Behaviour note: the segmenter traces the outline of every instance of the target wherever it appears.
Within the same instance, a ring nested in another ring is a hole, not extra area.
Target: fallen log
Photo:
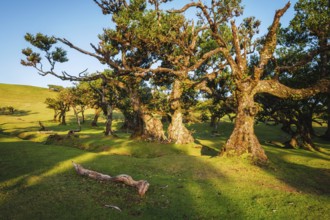
[[[138,192],[141,197],[145,194],[149,187],[149,183],[145,180],[143,180],[135,181],[131,176],[124,174],[122,174],[112,177],[108,175],[96,172],[96,171],[86,169],[80,165],[75,163],[72,160],[72,163],[76,171],[79,175],[86,176],[90,178],[102,181],[121,182],[122,182],[127,185],[135,187],[138,189]]]

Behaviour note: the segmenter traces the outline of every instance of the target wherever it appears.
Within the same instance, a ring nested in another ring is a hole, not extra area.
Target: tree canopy
[[[179,9],[163,10],[162,5],[167,3],[167,0],[118,0],[93,0],[105,15],[110,15],[115,28],[106,28],[99,36],[100,41],[97,45],[91,44],[92,52],[78,47],[66,39],[39,33],[35,35],[27,33],[24,38],[43,54],[35,52],[29,47],[21,51],[27,58],[20,62],[26,66],[35,67],[40,75],[52,75],[64,80],[89,81],[102,80],[103,89],[110,88],[127,97],[133,113],[131,118],[134,129],[133,137],[137,136],[149,139],[184,144],[194,142],[194,137],[184,124],[184,112],[189,110],[188,99],[196,100],[200,92],[207,93],[205,97],[213,99],[213,113],[221,116],[230,109],[235,115],[235,124],[233,132],[223,148],[221,154],[230,156],[248,153],[256,163],[264,163],[268,160],[254,132],[255,117],[261,109],[256,100],[258,96],[266,94],[282,99],[300,100],[308,98],[320,93],[329,93],[330,87],[329,74],[327,70],[329,63],[329,12],[327,1],[301,0],[295,5],[296,15],[287,29],[281,29],[280,19],[290,6],[290,1],[276,12],[268,31],[263,37],[257,38],[260,21],[253,17],[244,18],[240,24],[236,23],[235,18],[242,16],[243,8],[240,1],[214,0],[203,3],[199,0],[192,1]],[[111,71],[107,73],[87,74],[86,70],[72,76],[65,71],[59,73],[55,71],[55,64],[68,61],[65,50],[55,45],[60,43],[109,65]],[[157,115],[163,108],[158,105],[153,105],[153,96],[162,88],[167,97],[170,120],[166,137],[162,122]],[[300,84],[293,76],[304,72],[315,81],[309,84]],[[195,20],[188,20],[183,13],[191,8],[196,8],[198,12]],[[103,95],[103,103],[107,103],[108,111],[112,102]],[[49,68],[45,70],[43,57]],[[220,109],[214,107],[220,104]]]

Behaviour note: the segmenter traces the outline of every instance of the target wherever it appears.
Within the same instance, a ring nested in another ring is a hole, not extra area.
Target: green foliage
[[[25,38],[25,40],[29,42],[34,46],[40,49],[41,50],[45,51],[49,51],[51,49],[52,45],[56,43],[57,42],[55,38],[54,37],[50,37],[41,33],[37,33],[35,36],[29,33],[27,33],[24,38]]]
[[[296,13],[294,18],[291,22],[291,24],[295,29],[297,31],[301,33],[305,32],[309,32],[313,35],[327,37],[330,33],[330,20],[329,16],[330,12],[328,0],[299,0],[295,6]]]
[[[201,121],[204,122],[205,122],[209,120],[209,117],[205,111],[204,112],[203,111],[201,115],[200,118],[201,116]]]
[[[22,52],[26,57],[26,60],[28,61],[21,60],[21,64],[25,66],[36,66],[39,62],[40,64],[41,58],[39,53],[37,53],[33,52],[31,48],[25,48],[27,49],[23,49]]]
[[[36,35],[33,35],[29,33],[28,32],[25,36],[25,40],[35,47],[44,52],[47,60],[53,69],[56,62],[61,62],[59,63],[67,62],[68,60],[66,56],[67,52],[61,48],[57,47],[54,48],[56,49],[51,51],[53,45],[57,43],[57,41],[54,37],[50,37],[41,33],[37,33]],[[21,60],[21,64],[27,66],[32,66],[38,68],[42,71],[42,64],[39,68],[37,65],[40,64],[42,58],[41,58],[40,54],[35,52],[30,48],[27,48],[22,50],[22,54],[26,56],[26,60]]]

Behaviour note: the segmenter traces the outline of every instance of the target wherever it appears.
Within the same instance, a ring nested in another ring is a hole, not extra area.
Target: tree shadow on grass
[[[88,153],[75,149],[56,146],[46,146],[26,141],[4,140],[0,147],[1,154],[1,173],[0,186],[2,191],[7,195],[4,199],[4,203],[0,207],[1,217],[16,219],[64,219],[78,218],[89,219],[176,219],[213,219],[226,218],[238,219],[242,218],[243,213],[238,203],[227,197],[225,193],[221,192],[221,184],[228,181],[225,175],[202,160],[189,156],[181,156],[154,158],[137,158],[125,156]],[[149,190],[144,198],[139,197],[135,188],[113,183],[102,183],[75,174],[73,167],[68,165],[72,159],[81,164],[86,168],[107,174],[114,175],[125,173],[130,174],[135,180],[144,179],[149,181],[151,185]],[[115,205],[122,209],[122,212],[109,208],[104,205]],[[221,179],[219,183],[214,183],[213,179]],[[87,159],[81,160],[85,155]]]
[[[82,151],[78,151],[72,150],[59,146],[53,146],[45,148],[44,145],[28,141],[22,140],[18,138],[6,135],[0,135],[0,159],[1,167],[0,165],[1,172],[0,181],[6,181],[10,179],[20,177],[28,174],[32,172],[42,173],[50,168],[63,159],[67,160],[75,156],[79,156],[85,153]],[[66,149],[66,154],[61,154],[61,149]]]
[[[206,156],[215,157],[219,155],[220,151],[220,150],[213,148],[209,146],[204,145],[197,139],[196,138],[195,143],[196,143],[200,146],[201,152],[201,156]]]
[[[272,164],[272,168],[265,169],[270,173],[283,182],[294,188],[299,192],[310,193],[314,194],[321,195],[325,194],[330,195],[330,170],[329,166],[313,167],[313,164],[309,165],[308,164],[309,159],[308,158],[320,160],[324,160],[323,164],[327,162],[330,166],[329,159],[322,156],[314,154],[311,152],[300,152],[297,150],[288,150],[280,149],[276,150],[267,151],[267,155]],[[291,157],[289,160],[288,155],[289,157],[296,156],[300,156],[296,163]],[[301,158],[305,156],[305,159]],[[305,162],[306,164],[302,164]]]
[[[12,113],[8,113],[0,114],[0,115],[8,117],[15,117],[22,116],[26,116],[34,114],[38,114],[37,112],[33,112],[29,110],[16,110]]]

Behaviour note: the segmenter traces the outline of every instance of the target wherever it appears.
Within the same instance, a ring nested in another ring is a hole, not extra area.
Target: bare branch
[[[95,54],[82,49],[76,46],[66,39],[65,38],[61,39],[63,38],[57,38],[55,39],[70,47],[71,48],[72,48],[84,54],[94,57],[99,60],[102,61],[103,59],[102,57],[98,56]]]
[[[257,67],[255,67],[254,74],[254,78],[259,80],[262,74],[264,68],[273,54],[276,46],[277,36],[277,30],[279,25],[280,19],[290,6],[291,2],[289,2],[281,9],[276,11],[273,22],[267,35],[266,38],[264,45],[260,52],[260,59],[259,63]]]
[[[192,71],[195,70],[201,66],[206,60],[219,53],[219,52],[223,52],[223,48],[219,47],[215,49],[204,54],[195,64],[188,68],[188,71]]]
[[[167,10],[168,13],[182,13],[184,12],[190,8],[194,7],[198,7],[200,6],[200,2],[193,2],[188,4],[187,4],[180,9],[176,10]]]
[[[233,38],[233,43],[235,51],[237,62],[238,66],[240,67],[240,71],[238,73],[240,78],[242,78],[242,72],[245,72],[245,63],[242,58],[241,52],[240,43],[239,39],[237,26],[235,25],[235,21],[232,20],[231,22]]]
[[[192,84],[191,87],[192,88],[196,90],[200,90],[207,93],[211,95],[212,93],[212,91],[207,85],[208,82],[215,79],[218,76],[219,72],[215,72],[208,74],[200,80],[197,82]]]

